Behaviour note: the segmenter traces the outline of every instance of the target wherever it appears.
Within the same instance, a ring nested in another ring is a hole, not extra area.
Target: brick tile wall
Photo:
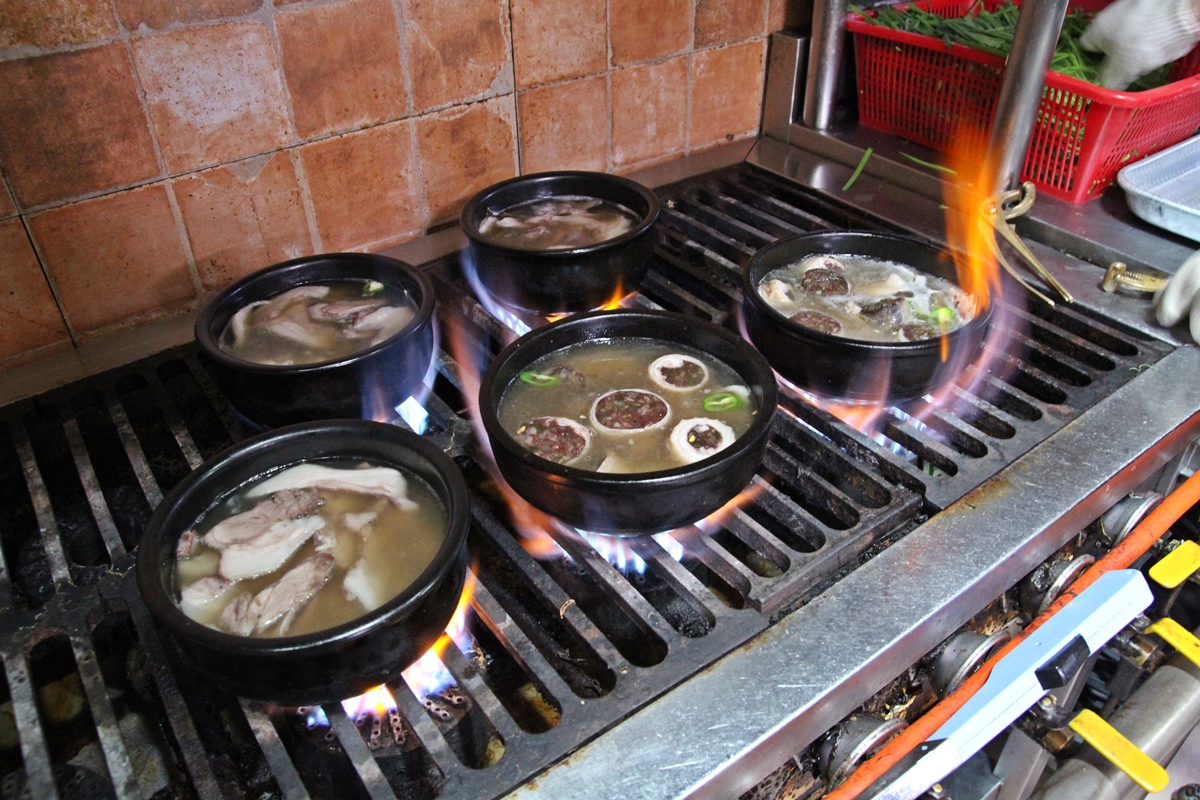
[[[804,0],[197,0],[45,0],[35,3],[0,3],[0,240],[0,368],[200,304],[210,292],[263,265],[314,252],[378,249],[419,235],[429,226],[454,216],[471,193],[511,175],[558,168],[624,172],[757,133],[767,33],[786,26]]]

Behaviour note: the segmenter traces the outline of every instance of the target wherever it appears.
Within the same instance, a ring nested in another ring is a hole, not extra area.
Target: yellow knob
[[[1149,571],[1149,576],[1158,584],[1168,589],[1174,589],[1186,580],[1200,568],[1200,545],[1192,541],[1185,541],[1156,563]]]
[[[1155,622],[1146,629],[1148,632],[1157,634],[1186,658],[1200,667],[1200,640],[1172,618],[1164,618]]]
[[[1084,710],[1068,724],[1070,728],[1093,747],[1112,764],[1124,772],[1147,792],[1159,792],[1167,787],[1169,780],[1168,772],[1103,719],[1090,710]]]

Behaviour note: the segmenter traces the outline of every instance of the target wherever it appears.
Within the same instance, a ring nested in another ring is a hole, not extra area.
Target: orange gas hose
[[[1052,605],[991,657],[959,687],[890,741],[875,755],[864,763],[841,784],[825,796],[825,800],[851,800],[872,784],[908,753],[930,737],[984,685],[992,669],[1003,657],[1071,600],[1109,571],[1127,568],[1144,553],[1189,509],[1200,501],[1200,472],[1197,472],[1168,496],[1123,539],[1070,585]]]

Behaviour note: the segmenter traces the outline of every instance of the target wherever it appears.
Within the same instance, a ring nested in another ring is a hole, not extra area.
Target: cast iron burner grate
[[[441,654],[453,684],[420,698],[402,680],[390,687],[399,709],[349,716],[339,703],[319,709],[281,709],[238,700],[192,671],[170,641],[160,637],[136,593],[132,552],[154,506],[193,466],[248,435],[211,384],[189,345],[0,409],[0,797],[52,797],[324,797],[477,798],[500,796],[765,629],[772,621],[1044,439],[1168,351],[1074,310],[1036,310],[1024,316],[1028,331],[1004,359],[1005,369],[919,423],[893,409],[878,441],[798,398],[784,400],[754,498],[706,537],[687,536],[684,551],[660,535],[631,543],[643,574],[613,566],[584,540],[550,531],[559,557],[539,561],[522,547],[495,486],[476,460],[456,362],[441,352],[425,431],[463,466],[474,492],[469,546],[477,581],[465,643]],[[732,327],[739,266],[761,245],[799,230],[880,226],[742,165],[668,187],[654,266],[634,302],[700,315]],[[425,265],[437,282],[443,327],[454,324],[485,353],[495,353],[507,333],[466,291],[456,257]]]

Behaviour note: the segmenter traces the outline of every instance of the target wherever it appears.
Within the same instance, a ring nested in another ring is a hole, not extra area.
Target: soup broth
[[[851,255],[813,256],[771,271],[758,284],[759,295],[776,311],[800,325],[830,334],[858,340],[886,342],[918,341],[937,337],[961,327],[975,317],[976,310],[973,298],[953,283],[913,268],[891,262]]]
[[[620,236],[635,227],[640,220],[639,216],[623,206],[595,198],[578,196],[551,196],[519,204],[496,213],[490,213],[479,223],[479,233],[498,244],[529,249],[561,249],[590,246]]]
[[[411,585],[431,563],[444,542],[448,515],[433,489],[414,473],[338,459],[300,465],[256,479],[210,509],[180,541],[174,579],[181,610],[194,620],[227,633],[265,637],[301,635],[343,624],[379,607]]]
[[[545,458],[580,469],[618,473],[636,473],[663,470],[689,464],[719,452],[747,431],[758,411],[752,394],[734,370],[707,354],[675,344],[652,339],[630,338],[580,343],[538,359],[505,389],[497,412],[502,427],[524,446]]]
[[[346,357],[367,349],[395,335],[413,319],[417,306],[405,291],[374,281],[336,281],[297,287],[267,300],[252,302],[235,313],[219,337],[218,346],[228,354],[247,361],[271,365],[311,364]]]

